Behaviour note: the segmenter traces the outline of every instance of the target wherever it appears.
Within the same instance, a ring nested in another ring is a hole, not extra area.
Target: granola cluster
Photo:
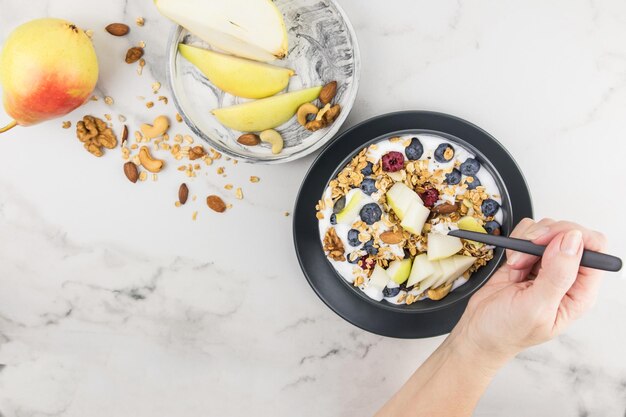
[[[375,250],[369,252],[361,249],[347,254],[337,235],[334,226],[328,229],[324,238],[324,248],[331,259],[338,260],[344,257],[353,264],[354,285],[359,287],[366,284],[375,263],[385,268],[394,260],[416,256],[427,251],[428,243],[428,233],[439,223],[448,224],[455,223],[464,216],[474,217],[481,226],[493,219],[493,216],[485,216],[480,208],[484,201],[497,195],[489,195],[486,191],[486,187],[479,185],[470,190],[470,185],[475,179],[468,175],[457,184],[451,186],[445,182],[445,175],[460,167],[461,161],[455,161],[454,166],[439,170],[430,158],[405,161],[403,168],[394,172],[383,171],[382,159],[369,156],[376,155],[378,144],[373,144],[358,153],[350,162],[329,184],[329,190],[316,206],[317,218],[321,220],[328,214],[328,208],[345,205],[346,194],[354,188],[359,188],[366,177],[361,171],[371,163],[372,174],[367,176],[374,179],[377,192],[371,195],[384,211],[379,222],[369,225],[359,219],[350,226],[358,231],[358,239],[361,244],[372,241]],[[400,225],[401,221],[387,203],[386,192],[397,182],[401,182],[417,192],[423,199],[425,194],[437,192],[437,203],[430,208],[431,212],[421,234],[417,235],[404,230]],[[493,258],[493,250],[484,245],[469,241],[463,241],[463,248],[458,254],[477,258],[474,264],[464,274],[465,279]],[[451,283],[446,283],[439,288],[421,291],[417,288],[400,285],[401,289],[405,291],[397,301],[410,304],[427,295],[432,299],[442,299],[451,289]],[[393,143],[402,141],[403,146],[409,146],[411,139],[395,137],[388,140]]]

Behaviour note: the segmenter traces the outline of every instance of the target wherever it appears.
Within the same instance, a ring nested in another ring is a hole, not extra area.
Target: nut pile
[[[214,149],[195,144],[193,136],[180,134],[168,134],[171,128],[170,119],[167,115],[163,114],[154,118],[151,123],[144,123],[130,136],[126,116],[118,115],[121,128],[120,147],[123,162],[122,170],[125,177],[133,184],[146,181],[151,177],[153,182],[158,180],[158,174],[165,171],[168,165],[167,159],[180,162],[177,171],[182,173],[191,182],[204,167],[210,166],[217,160],[223,159],[236,165],[237,161],[227,157],[223,158],[222,154]],[[106,113],[102,119],[88,114],[76,123],[76,135],[90,153],[98,157],[104,156],[104,149],[115,150],[119,141],[113,130],[113,117]],[[140,45],[129,49],[124,60],[128,63],[139,62],[139,76],[146,63],[143,58],[145,43],[140,41]],[[179,207],[196,201],[197,196],[190,193],[190,184],[183,182],[178,189],[178,198],[174,205]],[[208,208],[218,213],[223,213],[233,205],[226,203],[222,197],[212,194],[205,199]],[[130,32],[129,26],[122,23],[113,23],[106,26],[105,31],[113,36],[122,37]],[[282,147],[282,138],[277,138],[278,133],[266,132],[263,136],[263,140],[275,147]],[[164,106],[168,105],[168,97],[159,94],[161,85],[158,81],[151,84],[152,92]],[[232,198],[240,200],[244,199],[243,188],[230,185],[230,189],[234,188]],[[112,97],[106,96],[102,99],[108,106],[113,106],[115,102]],[[221,166],[216,171],[218,175],[225,177],[225,167]],[[65,129],[72,127],[71,121],[64,121],[61,126]],[[258,183],[261,179],[256,176],[250,176],[250,183]],[[178,124],[184,120],[177,112],[174,118]],[[142,27],[145,22],[143,18],[137,18],[137,26]],[[145,107],[154,108],[154,102],[148,102]],[[198,212],[194,211],[191,219],[196,220]],[[92,96],[91,101],[98,101],[100,97]],[[259,144],[262,138],[254,135]]]

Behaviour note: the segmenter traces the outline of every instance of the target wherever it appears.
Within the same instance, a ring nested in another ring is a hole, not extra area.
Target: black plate
[[[502,194],[503,224],[503,233],[507,234],[523,217],[532,217],[532,203],[527,185],[519,168],[511,156],[496,139],[478,127],[464,120],[446,114],[423,111],[404,111],[375,117],[359,124],[342,133],[323,150],[313,163],[302,184],[296,201],[293,223],[295,249],[301,267],[309,283],[324,303],[344,319],[365,330],[381,335],[402,338],[417,338],[430,337],[448,333],[458,321],[464,310],[470,295],[480,288],[503,260],[504,250],[496,249],[493,260],[474,274],[470,281],[457,289],[440,301],[425,300],[406,306],[397,306],[385,301],[377,302],[369,298],[338,275],[325,256],[320,239],[315,207],[330,180],[362,149],[372,143],[396,134],[431,133],[448,138],[452,143],[456,142],[474,152],[481,163],[494,177]]]

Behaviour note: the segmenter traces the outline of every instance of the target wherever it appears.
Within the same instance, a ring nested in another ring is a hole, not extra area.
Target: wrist
[[[456,327],[446,339],[442,347],[448,351],[449,358],[459,366],[466,368],[483,375],[488,378],[492,378],[497,372],[502,367],[515,356],[515,352],[506,352],[493,349],[486,349],[477,344],[473,340],[461,327]]]

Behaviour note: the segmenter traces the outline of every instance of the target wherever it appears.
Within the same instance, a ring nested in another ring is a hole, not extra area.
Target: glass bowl
[[[249,147],[239,144],[236,139],[243,133],[226,128],[211,114],[211,110],[249,101],[230,95],[217,88],[198,70],[178,53],[177,46],[180,42],[210,49],[209,45],[179,26],[174,29],[169,41],[167,54],[168,60],[167,75],[176,108],[189,128],[210,146],[227,155],[246,162],[277,163],[292,161],[312,153],[328,142],[337,132],[346,119],[355,101],[358,89],[360,69],[360,55],[355,33],[345,13],[335,0],[276,0],[275,4],[284,16],[289,38],[289,52],[287,58],[271,64],[293,68],[297,73],[291,79],[286,91],[292,91],[324,84],[331,81],[338,81],[337,94],[333,102],[341,105],[341,113],[332,125],[312,133],[300,126],[294,117],[276,129],[284,138],[284,148],[280,154],[272,154],[270,146],[264,143],[257,146]]]

